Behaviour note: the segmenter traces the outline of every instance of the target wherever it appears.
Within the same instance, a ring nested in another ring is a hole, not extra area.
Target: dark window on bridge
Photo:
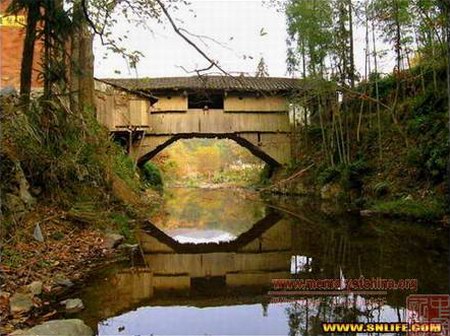
[[[209,109],[223,109],[224,105],[224,100],[222,94],[212,94],[198,93],[188,94],[188,109],[202,109],[206,107]]]

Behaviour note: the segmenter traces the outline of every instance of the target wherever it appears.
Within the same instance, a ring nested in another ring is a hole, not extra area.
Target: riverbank
[[[123,149],[112,142],[108,130],[99,125],[92,111],[87,109],[77,113],[72,113],[63,99],[57,99],[50,104],[46,100],[35,99],[25,109],[15,94],[0,97],[2,133],[0,151],[1,169],[0,193],[2,197],[0,219],[1,240],[0,295],[2,334],[15,329],[27,328],[47,319],[52,319],[58,315],[59,310],[50,308],[58,306],[61,295],[75,284],[80,283],[97,267],[114,260],[117,255],[111,249],[118,234],[127,243],[133,243],[133,223],[145,217],[150,208],[158,202],[159,194],[145,189],[134,161],[126,155]],[[32,283],[33,293],[28,292]]]
[[[374,216],[412,220],[420,222],[430,222],[449,226],[450,217],[445,209],[445,198],[441,191],[432,191],[425,186],[412,189],[404,187],[402,191],[389,195],[389,191],[381,192],[382,186],[377,182],[366,179],[365,185],[360,187],[360,190],[352,189],[346,189],[343,182],[338,179],[330,182],[325,183],[317,176],[321,173],[313,165],[303,168],[299,168],[293,172],[289,170],[280,171],[274,176],[269,185],[259,190],[264,193],[269,193],[286,196],[301,197],[312,197],[322,202],[334,204],[336,211],[360,212],[361,216]],[[372,189],[379,190],[375,193],[366,191]]]
[[[132,238],[121,235],[113,232],[114,226],[83,225],[73,219],[67,212],[48,206],[39,205],[23,217],[21,229],[16,230],[15,235],[2,244],[2,262],[0,267],[2,280],[0,288],[1,324],[2,334],[7,334],[15,330],[28,328],[38,324],[64,315],[64,307],[58,303],[62,300],[66,299],[72,290],[82,285],[87,278],[100,267],[124,258],[122,251],[128,252],[131,245],[123,244],[127,240],[132,242]],[[44,241],[36,241],[36,228],[38,224]],[[34,289],[30,293],[30,284]]]
[[[288,167],[273,179],[273,192],[292,194],[311,194],[326,200],[336,200],[355,210],[367,210],[383,215],[435,222],[444,221],[448,223],[450,212],[448,159],[450,150],[448,139],[448,102],[446,74],[447,66],[445,62],[419,58],[414,66],[401,72],[372,77],[359,83],[351,92],[343,92],[341,99],[335,100],[336,92],[341,92],[334,86],[328,87],[326,82],[312,78],[305,80],[311,87],[307,97],[300,101],[298,108],[298,121],[293,132],[293,158]],[[425,72],[435,76],[422,76]],[[366,97],[377,97],[373,101]]]

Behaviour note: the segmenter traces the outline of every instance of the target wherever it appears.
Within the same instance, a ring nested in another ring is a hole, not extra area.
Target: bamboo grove
[[[348,166],[360,159],[363,143],[367,144],[367,137],[376,137],[376,154],[381,162],[385,153],[385,139],[392,135],[391,128],[404,146],[415,146],[407,126],[408,112],[404,102],[415,97],[432,95],[435,99],[448,94],[446,79],[449,36],[449,2],[436,0],[289,0],[284,6],[288,26],[287,53],[288,73],[302,77],[309,94],[295,97],[296,132],[299,139],[300,151],[304,151],[313,140],[311,134],[315,128],[321,139],[321,150],[329,166],[334,167],[341,165]],[[384,63],[391,59],[392,67],[382,70],[380,64]],[[362,59],[363,66],[356,67],[355,55]],[[442,125],[445,132],[445,121]]]

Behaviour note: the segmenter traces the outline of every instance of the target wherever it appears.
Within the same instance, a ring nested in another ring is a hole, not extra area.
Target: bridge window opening
[[[164,182],[165,186],[184,187],[182,186],[193,187],[228,186],[244,187],[258,184],[261,178],[267,170],[265,162],[255,156],[247,149],[238,144],[234,141],[229,139],[201,138],[194,138],[192,139],[182,139],[173,143],[160,152],[151,160],[160,169]]]
[[[188,109],[203,109],[205,108],[210,109],[224,109],[224,99],[223,94],[216,94],[198,93],[188,94]]]

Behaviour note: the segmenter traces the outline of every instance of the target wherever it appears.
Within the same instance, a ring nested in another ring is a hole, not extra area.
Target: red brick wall
[[[20,84],[20,72],[23,46],[23,42],[25,34],[25,27],[8,26],[2,25],[0,27],[0,48],[1,52],[0,57],[0,88],[3,88],[7,86],[12,86],[19,90]],[[42,82],[38,77],[40,68],[42,50],[43,50],[41,41],[36,42],[33,63],[33,69],[32,88],[38,88],[42,87]],[[0,14],[4,15],[10,1],[4,1],[0,1]],[[25,13],[21,13],[21,15],[25,15]]]

